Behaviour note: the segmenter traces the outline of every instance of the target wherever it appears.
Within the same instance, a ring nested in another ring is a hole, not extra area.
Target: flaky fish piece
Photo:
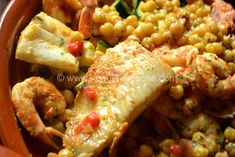
[[[78,72],[79,68],[79,63],[77,59],[73,55],[69,53],[67,49],[67,45],[75,40],[81,40],[80,33],[72,30],[64,24],[57,20],[49,16],[43,12],[41,12],[34,17],[27,27],[23,30],[21,34],[17,45],[16,54],[16,59],[22,60],[30,63],[34,63],[48,66],[56,68],[66,72],[74,73]]]
[[[157,54],[150,52],[138,43],[134,41],[127,40],[108,50],[106,54],[95,61],[95,62],[89,69],[85,77],[83,88],[76,96],[74,108],[76,111],[76,116],[67,123],[67,128],[63,142],[64,146],[74,152],[76,157],[87,157],[96,156],[105,148],[109,146],[110,148],[110,156],[113,156],[118,142],[129,125],[147,108],[148,108],[153,100],[158,98],[159,95],[168,88],[171,83],[174,74],[170,67],[160,59],[158,58]],[[88,119],[92,121],[89,123],[84,123]],[[92,93],[91,91],[87,93],[87,89],[92,89]],[[87,126],[80,127],[85,124],[90,124]],[[98,116],[99,120],[97,122],[97,118],[94,113]],[[96,127],[91,127],[95,123]],[[96,93],[96,97],[94,97],[94,92]]]

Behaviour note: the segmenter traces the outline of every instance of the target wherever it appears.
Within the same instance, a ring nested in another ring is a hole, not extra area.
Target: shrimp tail
[[[91,35],[92,23],[93,25],[92,20],[92,15],[94,11],[94,8],[88,7],[84,7],[81,12],[81,13],[78,26],[79,31],[83,34],[85,39],[90,37]]]
[[[84,35],[85,39],[90,37],[91,35],[91,33],[93,25],[92,16],[95,10],[95,9],[98,5],[98,1],[96,0],[81,0],[81,2],[85,7],[82,9],[80,17],[78,26],[78,30]]]
[[[46,127],[44,131],[40,133],[37,137],[42,141],[53,148],[57,149],[58,150],[62,147],[57,143],[54,141],[55,136],[56,137],[58,137],[62,139],[64,135],[62,135],[64,134],[55,129],[50,127]]]

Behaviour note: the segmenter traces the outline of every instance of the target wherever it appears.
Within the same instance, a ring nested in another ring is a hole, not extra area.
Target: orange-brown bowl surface
[[[40,157],[45,156],[48,149],[28,135],[24,130],[20,129],[15,116],[10,96],[10,89],[15,83],[20,81],[24,79],[26,72],[26,63],[14,60],[15,49],[18,38],[21,32],[30,21],[32,17],[38,13],[41,9],[41,0],[11,0],[3,13],[1,17],[0,24],[0,135],[1,143],[6,147],[18,153],[25,157],[32,155],[34,157]],[[17,157],[13,154],[8,154],[7,157]]]

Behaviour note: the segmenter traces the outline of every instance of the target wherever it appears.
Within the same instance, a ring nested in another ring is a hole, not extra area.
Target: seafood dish
[[[235,157],[235,151],[235,82],[235,11],[232,5],[222,0],[95,0],[42,0],[42,10],[34,16],[20,34],[15,52],[15,59],[28,63],[27,74],[21,82],[17,82],[11,89],[11,99],[14,105],[15,116],[28,135],[51,148],[46,157]]]

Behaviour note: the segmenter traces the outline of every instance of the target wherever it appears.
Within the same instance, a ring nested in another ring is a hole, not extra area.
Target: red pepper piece
[[[100,120],[99,116],[97,112],[93,112],[91,113],[83,119],[80,123],[75,129],[77,133],[81,133],[84,128],[89,125],[94,129],[99,126],[100,122]]]
[[[97,93],[95,89],[91,87],[85,87],[84,90],[90,100],[95,101],[97,98]]]
[[[68,51],[72,54],[75,55],[81,52],[82,52],[84,46],[83,42],[80,41],[76,41],[71,43],[67,46]]]

